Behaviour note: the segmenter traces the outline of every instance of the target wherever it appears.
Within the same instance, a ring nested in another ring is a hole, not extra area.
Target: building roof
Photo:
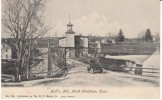
[[[118,56],[114,56],[106,55],[105,58],[113,59],[122,60],[126,60],[133,61],[137,64],[141,64],[151,55],[130,55]]]
[[[88,38],[88,36],[87,36],[75,35],[75,37],[79,37]]]
[[[37,38],[35,39],[36,43],[36,47],[39,48],[47,48],[48,47],[48,43],[50,39],[50,46],[54,47],[59,45],[59,40],[58,42],[59,38],[57,37],[45,37],[41,38]],[[2,38],[2,43],[6,43],[7,44],[12,48],[16,50],[15,45],[14,47],[14,43],[16,43],[16,39],[14,38]],[[29,38],[28,41],[30,40]]]
[[[60,40],[61,39],[67,38],[65,37],[59,37],[58,39]]]
[[[12,60],[13,58],[16,59],[17,57],[17,53],[16,55],[17,50],[15,46],[13,45],[15,44],[10,43],[7,41],[6,41],[3,39],[1,43],[3,44],[7,44],[7,46],[11,49],[12,55]],[[1,49],[3,49],[2,46]]]
[[[68,30],[64,33],[69,34],[74,34],[76,33],[72,30]]]
[[[39,48],[48,48],[48,44],[50,41],[50,46],[55,47],[57,47],[59,44],[59,40],[58,42],[59,38],[53,37],[47,37],[45,38],[40,38],[36,39],[37,45],[35,45]]]
[[[16,43],[16,39],[14,38],[1,38],[2,43],[6,42],[9,43]]]
[[[155,53],[154,53],[143,62],[143,67],[150,68],[160,68],[160,53],[156,51]]]
[[[3,44],[7,44],[11,49],[15,51],[16,49],[16,47],[12,44],[10,42],[6,41],[3,39],[1,43]]]
[[[71,26],[69,27],[73,26],[73,23],[72,25],[70,21],[67,25],[67,26]]]
[[[85,36],[75,35],[75,37],[80,38],[78,37],[88,38],[88,36]],[[67,38],[65,37],[58,37],[59,41],[61,39]]]

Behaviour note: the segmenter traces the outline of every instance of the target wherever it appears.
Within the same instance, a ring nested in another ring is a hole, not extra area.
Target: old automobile
[[[101,64],[95,59],[94,60],[90,60],[90,64],[87,68],[88,72],[90,72],[92,74],[96,72],[100,73],[104,72],[103,71]]]

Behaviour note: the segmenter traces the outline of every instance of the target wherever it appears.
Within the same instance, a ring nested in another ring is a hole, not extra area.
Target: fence
[[[1,74],[1,80],[2,82],[15,81],[15,77],[12,75]]]
[[[69,64],[67,64],[68,70],[59,69],[55,70],[47,71],[43,71],[38,73],[34,73],[26,74],[20,76],[22,80],[30,80],[39,79],[47,77],[60,77],[66,75],[69,70],[73,67],[75,67],[74,63],[73,61],[71,65]],[[29,76],[29,78],[25,78],[28,76]]]
[[[122,72],[132,74],[140,75],[154,77],[159,77],[160,75],[160,69],[156,68],[149,68],[137,67],[133,67],[119,66],[115,66],[103,65],[103,68],[108,70]]]

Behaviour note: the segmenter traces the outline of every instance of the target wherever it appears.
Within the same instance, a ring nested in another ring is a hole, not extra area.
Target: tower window
[[[71,29],[69,26],[68,30],[70,31]]]

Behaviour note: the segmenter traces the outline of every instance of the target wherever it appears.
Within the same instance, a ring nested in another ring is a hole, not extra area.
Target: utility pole
[[[65,54],[64,56],[65,62],[65,70],[67,68],[66,63],[66,46],[65,48],[65,52],[64,50]]]
[[[35,46],[35,40],[33,39],[34,35],[33,37],[34,33],[32,36],[33,41],[32,39],[33,43],[32,41],[32,47],[33,53],[32,54],[33,62],[34,64],[35,54],[35,49],[36,51]]]
[[[49,72],[51,70],[51,66],[50,55],[50,39],[48,39],[48,75],[49,77],[51,74]]]

